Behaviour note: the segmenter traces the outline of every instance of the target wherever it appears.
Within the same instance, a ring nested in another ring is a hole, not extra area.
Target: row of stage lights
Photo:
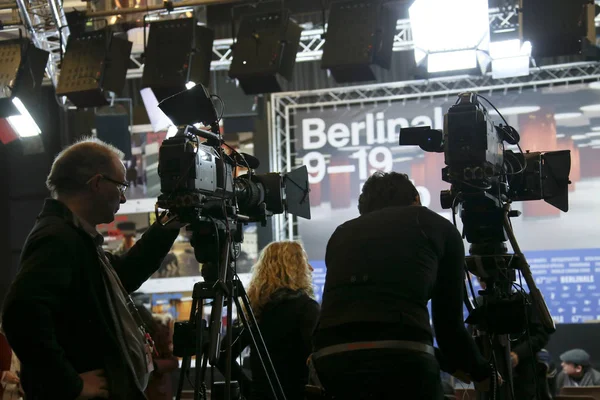
[[[595,14],[594,6],[586,0],[559,1],[555,0],[520,0],[520,19],[521,37],[491,42],[488,0],[415,0],[409,8],[415,62],[431,74],[452,71],[489,70],[490,63],[494,78],[529,75],[530,55],[555,56],[580,52],[582,38],[591,38]],[[361,0],[334,2],[330,8],[320,66],[328,70],[338,83],[375,80],[374,66],[390,69],[399,13],[399,3]],[[143,97],[146,107],[156,108],[157,103],[195,83],[209,85],[214,33],[192,17],[151,22],[144,54],[144,66],[142,79]],[[282,90],[282,80],[291,80],[302,29],[291,17],[287,9],[245,15],[240,20],[228,76],[237,79],[245,94],[276,92]],[[132,46],[131,42],[112,33],[108,28],[89,32],[84,29],[71,29],[56,89],[56,95],[65,96],[77,108],[95,107],[108,104],[108,92],[119,93],[124,87]],[[49,54],[34,47],[28,39],[0,41],[0,118],[6,118],[21,137],[35,135],[40,131],[26,109],[26,100],[41,84]],[[534,16],[541,6],[548,16],[550,7],[564,19],[570,15],[573,29],[561,31],[561,39],[549,47],[542,39]],[[85,17],[77,22],[85,25]]]

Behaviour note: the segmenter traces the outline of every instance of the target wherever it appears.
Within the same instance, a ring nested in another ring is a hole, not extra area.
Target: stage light
[[[460,70],[473,69],[477,67],[477,58],[476,51],[472,50],[464,50],[462,51],[458,51],[435,53],[429,54],[427,61],[427,71],[431,73]]]
[[[163,113],[158,106],[159,102],[153,92],[151,88],[145,88],[140,90],[140,94],[154,132],[158,132],[163,131],[173,125],[172,121]]]
[[[21,137],[30,137],[42,134],[40,129],[23,103],[19,98],[16,97],[11,100],[19,112],[19,115],[15,115],[7,117],[7,120],[15,132]]]
[[[229,72],[229,78],[237,79],[245,94],[253,94],[277,92],[281,91],[281,79],[291,80],[302,29],[295,21],[291,19],[289,10],[283,10],[273,12],[242,15],[236,41],[233,47],[233,57]]]
[[[483,72],[487,66],[488,62],[480,53],[489,53],[490,34],[489,27],[488,0],[458,0],[454,1],[440,0],[416,0],[409,8],[409,15],[415,50],[415,61],[419,64],[427,62],[429,73],[436,72],[471,69],[478,61]],[[454,53],[460,60],[451,60]],[[450,61],[445,68],[442,63]],[[429,63],[433,56],[432,68]]]
[[[145,50],[145,59],[142,80],[142,88],[150,88],[158,103],[159,102],[186,89],[190,85],[198,83],[208,86],[210,82],[210,65],[212,58],[212,47],[214,39],[214,33],[211,29],[198,25],[196,18],[185,18],[180,19],[157,21],[150,24],[147,46]]]
[[[582,54],[597,59],[596,51],[595,4],[588,0],[520,0],[519,15],[519,26],[522,39],[532,42],[532,57],[553,57]]]
[[[36,48],[30,40],[23,38],[19,39],[0,41],[0,118],[5,118],[16,135],[4,137],[3,142],[7,142],[15,139],[40,135],[41,131],[28,110],[26,104],[33,105],[36,99],[36,91],[41,87],[45,69],[49,56],[48,52]]]
[[[529,67],[532,48],[530,42],[522,42],[518,39],[499,41],[490,43],[490,52],[492,68],[492,78],[499,79],[511,77],[525,76],[529,75]]]
[[[377,1],[354,0],[350,1],[333,3],[330,10],[321,64],[321,69],[328,69],[335,80],[339,83],[376,80],[372,67],[376,65],[382,68],[389,69],[391,64],[392,50],[398,15],[397,5],[393,3],[384,3]]]
[[[83,32],[78,35],[71,34],[68,39],[66,51],[62,61],[61,72],[56,90],[57,96],[66,96],[76,107],[80,108],[101,106],[109,104],[106,92],[120,93],[125,83],[132,43],[125,39],[113,35],[108,29],[90,32]]]

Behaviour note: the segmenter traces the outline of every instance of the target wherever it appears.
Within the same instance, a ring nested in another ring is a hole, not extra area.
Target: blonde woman
[[[307,382],[308,373],[306,361],[312,350],[311,338],[319,313],[319,305],[314,299],[311,275],[312,271],[305,252],[299,243],[291,241],[272,242],[264,248],[252,270],[252,276],[247,293],[272,361],[286,396],[288,400],[304,399],[304,387]],[[252,348],[250,360],[252,375],[251,400],[274,398],[259,360]]]

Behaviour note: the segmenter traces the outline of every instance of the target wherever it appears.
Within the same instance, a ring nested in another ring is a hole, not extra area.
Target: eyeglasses
[[[116,185],[121,194],[121,195],[125,195],[125,193],[129,185],[128,183],[124,182],[117,181],[103,175],[99,175],[102,176],[100,177]]]

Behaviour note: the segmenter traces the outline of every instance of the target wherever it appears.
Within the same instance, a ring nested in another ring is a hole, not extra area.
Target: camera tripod
[[[213,369],[217,365],[221,351],[221,335],[223,310],[226,306],[226,327],[228,333],[232,333],[232,321],[233,303],[237,306],[238,315],[244,327],[249,333],[254,356],[258,356],[274,396],[275,400],[285,400],[285,396],[262,336],[248,298],[242,283],[232,267],[232,263],[234,251],[231,236],[223,228],[218,228],[218,237],[225,243],[220,243],[217,266],[218,276],[215,281],[198,282],[194,285],[190,315],[186,331],[181,333],[179,339],[177,330],[174,336],[175,348],[180,341],[185,349],[177,351],[183,355],[183,361],[178,386],[176,400],[181,399],[185,378],[190,368],[192,354],[196,358],[196,363],[194,385],[194,400],[206,400],[205,381],[208,362]],[[216,399],[213,392],[212,400],[233,400],[231,380],[232,350],[232,334],[226,334],[225,339],[225,369],[224,373],[225,381],[223,397]],[[212,300],[210,318],[209,322],[203,319],[202,308],[206,300]]]
[[[484,303],[474,310],[469,301],[465,300],[470,313],[467,323],[474,325],[476,334],[476,341],[481,352],[494,366],[496,373],[500,374],[504,384],[498,387],[497,377],[492,377],[490,392],[479,392],[477,396],[478,400],[515,400],[512,370],[510,334],[529,332],[530,314],[527,308],[528,299],[519,292],[515,293],[513,289],[516,279],[516,270],[520,271],[529,289],[531,302],[537,315],[545,330],[551,333],[555,331],[555,326],[542,295],[536,285],[526,260],[517,243],[510,221],[510,216],[519,216],[518,212],[510,211],[510,203],[503,204],[500,200],[483,193],[472,197],[463,203],[462,218],[467,239],[471,243],[470,256],[466,258],[467,270],[485,281],[487,287],[481,292]],[[510,243],[514,253],[508,254],[506,243],[507,239]]]

